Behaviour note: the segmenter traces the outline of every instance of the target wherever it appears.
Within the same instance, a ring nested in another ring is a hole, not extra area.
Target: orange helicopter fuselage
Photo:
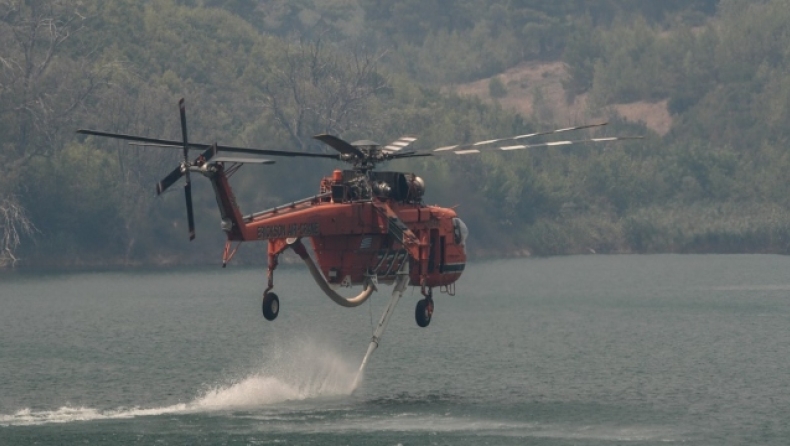
[[[415,286],[447,288],[460,278],[466,263],[465,240],[467,230],[453,209],[422,204],[421,200],[408,199],[412,190],[404,179],[404,174],[384,172],[394,185],[388,193],[359,199],[354,186],[344,182],[337,170],[334,175],[323,179],[319,195],[246,216],[240,214],[226,177],[221,174],[213,181],[228,241],[269,241],[269,255],[277,255],[296,239],[309,238],[320,269],[329,284],[350,286],[362,284],[373,274],[379,282],[388,283],[393,281],[403,262],[409,261],[410,284]],[[416,178],[407,174],[405,178]]]

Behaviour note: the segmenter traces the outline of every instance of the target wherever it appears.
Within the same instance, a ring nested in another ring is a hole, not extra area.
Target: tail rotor
[[[180,118],[182,134],[183,160],[178,167],[173,170],[162,180],[157,185],[157,195],[160,195],[183,176],[185,177],[185,184],[184,188],[187,214],[189,237],[190,241],[195,238],[195,227],[191,187],[190,169],[193,164],[189,159],[189,147],[184,98],[179,100]],[[216,145],[212,145],[197,159],[206,161],[212,157],[217,151]]]
[[[182,135],[182,140],[172,140],[85,129],[76,130],[79,134],[113,138],[128,141],[135,145],[150,146],[179,149],[183,150],[183,158],[177,167],[157,183],[157,195],[161,195],[182,177],[186,176],[184,189],[187,212],[189,239],[193,240],[195,236],[195,226],[192,196],[190,171],[194,170],[208,176],[212,176],[226,162],[238,166],[249,163],[258,164],[273,164],[274,161],[258,157],[262,155],[271,155],[293,157],[305,157],[329,159],[338,159],[338,155],[296,152],[231,146],[189,142],[186,119],[185,102],[183,98],[179,100],[180,120]],[[195,160],[189,161],[189,147],[204,150]]]
[[[182,97],[179,101],[180,116],[183,145],[183,161],[185,180],[185,185],[184,187],[188,222],[189,236],[190,241],[195,238],[195,230],[192,198],[191,191],[191,187],[188,151],[189,146],[188,141],[185,108],[185,102]]]

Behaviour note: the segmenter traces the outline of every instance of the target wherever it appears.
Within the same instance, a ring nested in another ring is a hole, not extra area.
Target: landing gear
[[[273,321],[278,316],[279,310],[279,301],[278,296],[272,292],[268,292],[263,294],[262,309],[263,315],[266,320]]]
[[[270,239],[268,249],[268,260],[267,283],[267,287],[263,293],[262,310],[263,315],[266,320],[272,321],[277,318],[279,311],[279,299],[277,295],[270,291],[274,288],[273,279],[273,274],[278,264],[278,257],[283,251],[289,247],[286,239]]]
[[[428,326],[430,323],[434,309],[434,305],[432,297],[432,288],[426,286],[424,277],[423,279],[421,288],[421,292],[425,298],[418,301],[415,310],[415,319],[418,326],[423,328]]]
[[[415,319],[418,326],[423,327],[427,327],[430,323],[434,307],[433,301],[431,297],[427,297],[418,301],[415,310]]]

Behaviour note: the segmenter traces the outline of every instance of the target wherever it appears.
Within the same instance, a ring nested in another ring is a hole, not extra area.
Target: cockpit
[[[465,223],[461,219],[456,217],[452,219],[454,231],[454,241],[457,245],[465,247],[469,232],[467,227]]]

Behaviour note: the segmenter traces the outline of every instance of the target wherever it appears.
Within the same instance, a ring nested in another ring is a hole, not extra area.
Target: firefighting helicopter
[[[401,293],[407,284],[419,287],[423,298],[416,303],[415,320],[420,327],[429,326],[434,310],[433,290],[454,296],[455,285],[466,265],[467,228],[454,209],[424,204],[425,181],[412,173],[377,171],[377,165],[387,161],[416,157],[477,154],[487,150],[513,151],[540,147],[639,139],[639,136],[606,137],[524,144],[518,142],[525,139],[602,126],[607,123],[590,124],[420,151],[407,149],[417,138],[413,136],[403,136],[386,145],[367,140],[349,142],[329,134],[320,134],[313,137],[338,153],[313,153],[239,147],[189,142],[184,101],[179,101],[182,140],[169,140],[83,129],[76,131],[81,134],[120,139],[143,145],[180,148],[184,154],[181,163],[157,184],[157,194],[161,194],[183,177],[190,241],[196,237],[191,192],[191,173],[198,173],[208,178],[213,187],[221,218],[221,226],[227,237],[222,259],[223,268],[231,259],[243,241],[268,241],[267,286],[263,292],[262,314],[269,321],[278,317],[280,306],[279,297],[274,292],[274,274],[280,254],[290,248],[302,259],[321,290],[333,301],[343,307],[355,307],[364,303],[381,284],[394,284]],[[245,163],[274,164],[261,156],[275,156],[332,159],[349,163],[350,169],[336,170],[320,181],[319,194],[248,215],[241,212],[228,179]],[[348,298],[336,293],[336,288],[356,286],[364,287],[358,295]],[[189,149],[203,150],[196,158],[190,160]],[[313,256],[301,241],[310,238]]]

